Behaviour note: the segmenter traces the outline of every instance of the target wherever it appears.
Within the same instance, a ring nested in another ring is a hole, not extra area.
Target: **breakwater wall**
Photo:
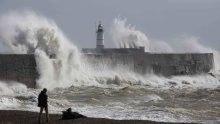
[[[174,75],[178,75],[207,73],[214,67],[213,62],[214,62],[212,53],[196,54],[191,53],[181,54],[164,54],[142,53],[120,53],[90,54],[86,54],[82,54],[82,59],[91,67],[97,68],[98,70],[103,69],[110,69],[125,68],[138,73],[143,74],[149,73],[153,73],[166,76]],[[15,81],[21,82],[30,88],[36,88],[36,80],[38,79],[39,75],[36,68],[36,63],[35,56],[32,54],[26,55],[28,54],[0,54],[0,80]]]
[[[34,55],[20,54],[1,54],[0,57],[0,80],[13,81],[17,81],[22,83],[31,88],[35,88],[36,82],[37,77],[38,79],[38,74],[36,68],[36,64],[35,57]]]
[[[153,73],[165,76],[177,75],[181,75],[207,73],[212,69],[213,69],[214,64],[213,55],[212,53],[193,53],[175,54],[177,53],[171,54],[167,54],[145,53],[131,53],[127,54],[119,53],[108,53],[104,54],[84,54],[84,59],[90,63],[92,67],[105,69],[107,68],[114,69],[120,67],[124,67],[139,73],[144,74],[149,73]]]

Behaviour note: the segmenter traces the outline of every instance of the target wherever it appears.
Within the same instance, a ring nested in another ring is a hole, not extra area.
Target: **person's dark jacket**
[[[41,91],[41,92],[38,97],[38,107],[47,107],[47,101],[48,97],[46,93],[46,92]]]

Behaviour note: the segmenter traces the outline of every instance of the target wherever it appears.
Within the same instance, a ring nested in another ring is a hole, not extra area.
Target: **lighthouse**
[[[98,28],[96,32],[97,36],[97,42],[96,47],[97,49],[101,49],[104,48],[104,30],[102,24],[101,26],[101,21],[98,26]]]

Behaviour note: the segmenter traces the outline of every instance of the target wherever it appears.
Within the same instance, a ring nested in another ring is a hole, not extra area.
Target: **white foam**
[[[107,63],[96,67],[90,67],[89,64],[81,60],[77,47],[66,37],[53,21],[43,16],[30,12],[13,12],[8,14],[0,16],[0,41],[7,46],[8,53],[34,53],[36,58],[38,72],[40,73],[40,77],[37,81],[38,88],[46,87],[52,89],[59,87],[64,88],[72,86],[82,87],[83,86],[93,86],[120,90],[126,87],[137,90],[139,88],[154,89],[158,90],[190,88],[218,88],[220,84],[218,77],[216,78],[206,74],[190,76],[179,76],[165,77],[158,75],[151,74],[142,75],[135,73],[125,66],[121,66],[115,69],[108,67]],[[129,101],[129,104],[115,101],[105,106],[91,105],[80,103],[73,103],[67,99],[49,99],[49,107],[51,112],[57,113],[71,106],[74,110],[91,117],[102,117],[117,119],[147,119],[159,121],[171,121],[176,122],[182,121],[187,122],[188,118],[184,116],[182,117],[176,118],[174,114],[167,112],[161,112],[155,111],[160,108],[153,108],[143,109],[140,107],[132,108],[133,104],[137,105],[143,102],[156,102],[164,99],[152,94],[149,95],[145,95],[145,101]],[[145,51],[160,52],[172,52],[174,48],[169,44],[167,42],[155,40],[155,42],[151,41],[144,33],[138,30],[133,26],[127,25],[125,20],[115,19],[112,28],[113,40],[117,42],[118,47],[132,47],[145,46]],[[34,111],[38,111],[37,104],[37,96],[39,92],[38,90],[28,89],[24,85],[17,83],[0,82],[0,109],[17,109]],[[188,40],[191,42],[186,42],[186,47],[185,51],[196,52],[214,52],[214,54],[217,70],[219,65],[218,52],[203,46],[197,40]],[[101,102],[95,98],[91,98],[93,102]],[[108,95],[112,95],[108,92],[104,92]]]
[[[80,55],[77,48],[62,32],[53,21],[43,16],[30,12],[13,12],[8,14],[0,16],[1,23],[0,26],[0,38],[8,47],[12,53],[34,53],[36,57],[37,69],[40,74],[40,77],[37,81],[37,86],[41,88],[45,87],[49,89],[53,89],[57,87],[63,88],[73,86],[88,86],[109,87],[113,87],[118,85],[123,87],[136,85],[156,87],[167,87],[174,86],[169,84],[170,81],[177,83],[177,87],[185,86],[181,82],[184,80],[188,80],[192,86],[198,87],[199,84],[204,85],[199,87],[207,87],[204,82],[209,81],[209,83],[218,85],[218,82],[210,76],[206,76],[204,79],[202,75],[200,80],[196,80],[200,76],[175,76],[170,79],[160,76],[151,74],[141,75],[135,73],[125,66],[119,66],[115,69],[110,68],[106,62],[96,67],[90,67],[90,65],[81,59]],[[126,20],[116,18],[113,23],[112,31],[114,40],[120,42],[119,45],[131,46],[132,43],[138,46],[144,45],[146,47],[146,51],[150,51],[153,49],[157,51],[157,46],[161,51],[160,47],[164,47],[164,51],[172,51],[170,45],[162,41],[151,42],[144,33],[138,30],[133,26],[126,24]],[[196,51],[200,50],[206,52],[211,50],[209,49],[204,51],[205,47],[201,46],[197,41],[193,48],[190,48]],[[109,81],[113,83],[113,85],[109,85]],[[132,41],[128,43],[128,45],[126,41]],[[194,86],[194,82],[198,82]]]
[[[8,109],[17,108],[19,104],[19,101],[18,100],[14,98],[4,97],[1,96],[0,101],[0,109]]]
[[[0,96],[3,96],[7,95],[11,96],[26,92],[27,90],[26,84],[25,86],[24,84],[13,81],[0,81]]]
[[[8,14],[0,16],[0,22],[1,20],[0,29],[0,38],[8,47],[11,53],[22,54],[36,54],[37,63],[37,67],[40,74],[39,80],[37,81],[39,88],[44,87],[52,89],[56,87],[68,87],[72,85],[72,81],[77,78],[81,78],[79,56],[77,48],[70,42],[58,28],[55,23],[51,20],[47,18],[29,11],[23,12],[12,12]],[[51,57],[52,56],[55,58],[51,59]]]
[[[117,19],[114,19],[111,31],[113,41],[115,42],[118,47],[125,48],[133,48],[141,46],[145,46],[145,50],[148,51],[149,51],[149,43],[148,39],[145,34],[137,30],[136,30],[134,26],[128,25],[126,23],[127,20],[125,19],[115,18]]]
[[[112,40],[113,40],[117,47],[122,48],[138,48],[144,45],[146,53],[147,52],[157,52],[162,53],[173,52],[173,49],[168,43],[161,40],[153,40],[148,38],[146,34],[145,34],[141,31],[136,29],[135,26],[131,25],[132,24],[127,24],[127,19],[115,18],[113,21],[111,29]]]

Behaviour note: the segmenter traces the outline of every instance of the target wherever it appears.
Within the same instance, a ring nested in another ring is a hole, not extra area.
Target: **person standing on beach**
[[[48,102],[47,104],[48,100],[47,102],[48,97],[46,93],[47,93],[47,89],[45,87],[41,92],[38,97],[38,107],[40,107],[40,111],[38,119],[38,123],[42,122],[41,121],[41,117],[43,110],[45,110],[46,116],[46,121],[48,122],[49,121],[48,110]]]

